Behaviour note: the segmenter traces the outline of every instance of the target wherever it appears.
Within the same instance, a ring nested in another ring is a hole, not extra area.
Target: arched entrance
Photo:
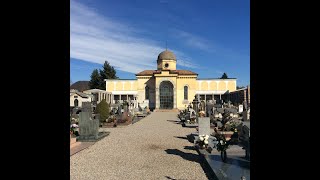
[[[173,85],[171,82],[167,81],[162,81],[164,82],[161,82],[159,87],[160,93],[159,91],[160,97],[159,96],[160,102],[160,109],[173,109],[173,105],[174,101],[173,102],[174,98]]]
[[[74,102],[74,107],[78,107],[78,99],[75,99]]]

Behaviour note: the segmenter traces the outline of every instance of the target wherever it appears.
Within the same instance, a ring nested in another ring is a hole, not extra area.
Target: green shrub
[[[109,105],[104,98],[97,106],[95,112],[96,114],[100,114],[100,122],[105,122],[107,118],[108,118],[110,114],[109,109],[110,109]]]

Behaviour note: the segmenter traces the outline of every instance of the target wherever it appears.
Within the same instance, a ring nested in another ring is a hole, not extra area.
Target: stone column
[[[205,113],[206,111],[206,106],[207,104],[206,99],[206,95],[208,94],[205,94]]]
[[[113,103],[114,98],[114,95],[112,93],[111,98],[112,105],[114,102]]]
[[[159,109],[160,107],[160,101],[159,94],[160,96],[159,92],[159,88],[157,87],[155,88],[156,94],[156,98],[155,96],[156,100],[156,109]]]
[[[174,96],[173,95],[174,100],[173,98],[174,102],[174,104],[173,108],[177,108],[177,99],[176,101],[177,97],[177,93],[176,90],[177,92],[176,88],[173,88]]]

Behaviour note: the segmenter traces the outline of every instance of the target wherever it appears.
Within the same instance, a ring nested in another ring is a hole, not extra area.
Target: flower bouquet
[[[228,149],[230,144],[229,141],[227,141],[224,135],[217,133],[216,132],[215,136],[217,140],[218,144],[217,142],[216,148],[220,153],[221,151],[221,157],[223,162],[226,162],[227,156],[226,150]]]
[[[234,118],[225,123],[225,130],[228,131],[234,131],[238,126],[242,124],[242,121]]]
[[[203,148],[207,148],[208,146],[209,141],[208,143],[209,135],[199,135],[199,139],[198,139],[197,143],[199,146],[199,147],[203,149]]]
[[[79,136],[79,126],[76,124],[72,124],[70,127],[70,133],[75,135],[78,136]]]

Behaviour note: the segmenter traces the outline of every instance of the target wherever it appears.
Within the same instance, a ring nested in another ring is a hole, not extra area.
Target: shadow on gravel
[[[164,176],[168,179],[173,180],[178,180],[173,178],[172,178],[168,176]]]
[[[176,138],[188,140],[188,138],[187,137],[177,136],[173,136]]]
[[[209,180],[217,180],[217,179],[211,169],[209,165],[203,157],[197,154],[190,153],[186,153],[181,151],[177,149],[167,149],[165,150],[167,154],[170,154],[179,156],[186,160],[196,162],[200,164],[205,173],[205,174]],[[186,146],[185,148],[191,148],[187,146]],[[168,178],[167,175],[166,177]]]
[[[179,120],[167,120],[168,122],[172,122],[176,124],[181,124],[181,121]]]
[[[191,150],[195,150],[197,149],[193,146],[185,146],[184,149]]]

